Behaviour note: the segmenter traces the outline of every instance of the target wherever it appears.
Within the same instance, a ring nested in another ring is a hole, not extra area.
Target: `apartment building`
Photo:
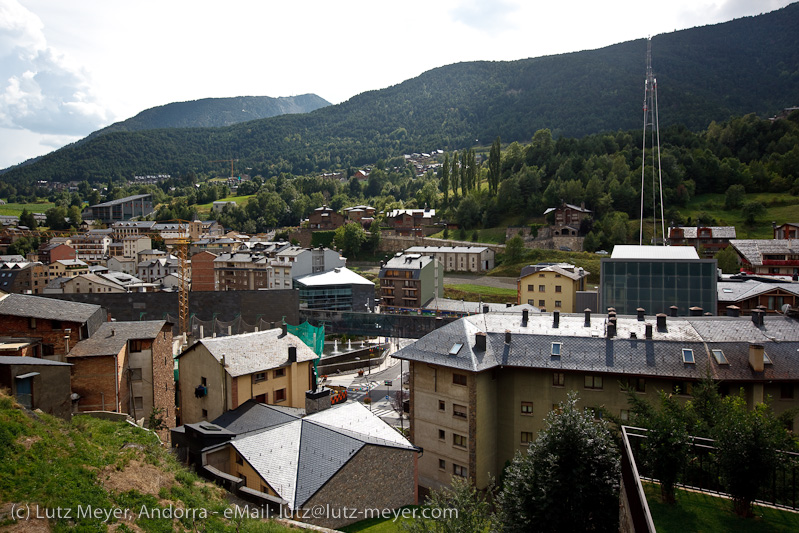
[[[414,246],[405,250],[405,254],[420,254],[429,256],[433,256],[444,265],[445,272],[468,272],[481,273],[486,272],[494,268],[495,264],[495,252],[486,246]]]
[[[565,263],[542,263],[523,267],[517,283],[517,304],[526,303],[537,307],[543,311],[552,311],[556,310],[569,313],[583,311],[576,308],[577,300],[577,292],[585,290],[585,280],[590,273],[581,268]]]
[[[519,451],[524,451],[545,426],[545,417],[573,390],[579,391],[579,404],[600,417],[602,408],[625,420],[630,410],[622,385],[632,387],[640,396],[656,403],[660,390],[689,401],[694,384],[709,376],[718,381],[724,394],[743,390],[750,407],[773,397],[772,409],[778,414],[799,407],[799,377],[797,319],[784,316],[763,317],[763,312],[755,311],[752,317],[678,317],[634,315],[630,316],[549,313],[535,314],[524,310],[520,313],[492,313],[469,316],[443,326],[393,355],[409,362],[411,442],[425,451],[419,462],[419,486],[432,489],[448,485],[452,476],[464,477],[483,490],[501,474],[504,465]]]
[[[275,253],[274,258],[269,261],[271,272],[269,283],[269,289],[285,289],[292,288],[294,279],[311,274],[327,272],[336,268],[346,266],[346,259],[337,252],[327,248],[304,248],[296,246],[290,246]]]
[[[398,254],[381,267],[379,274],[381,305],[387,308],[421,308],[434,298],[443,298],[444,265],[433,257],[419,254]]]
[[[799,241],[789,238],[768,240],[764,239],[760,240],[752,239],[729,241],[741,259],[741,265],[744,270],[757,275],[799,276]],[[787,234],[790,228],[781,230]]]

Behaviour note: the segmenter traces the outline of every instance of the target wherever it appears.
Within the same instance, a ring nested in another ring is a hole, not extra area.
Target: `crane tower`
[[[639,245],[643,245],[644,202],[645,194],[645,180],[647,156],[647,141],[649,137],[649,146],[651,158],[652,181],[653,229],[652,244],[658,244],[657,229],[657,203],[659,194],[661,231],[661,243],[665,245],[666,241],[662,185],[662,178],[658,118],[657,81],[653,73],[651,55],[651,37],[647,41],[647,63],[643,112],[644,116],[642,150],[641,207],[639,237]]]

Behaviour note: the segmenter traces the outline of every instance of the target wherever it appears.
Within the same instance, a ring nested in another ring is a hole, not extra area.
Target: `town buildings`
[[[38,409],[46,413],[70,421],[71,414],[70,364],[33,357],[6,356],[4,351],[0,351],[0,388],[5,388],[12,397],[21,405],[30,410]]]
[[[312,361],[318,357],[297,337],[286,332],[284,324],[283,328],[217,338],[203,338],[191,345],[178,356],[180,389],[181,423],[186,424],[213,419],[251,399],[261,402],[291,407],[305,407],[305,392],[313,387]]]
[[[709,227],[670,227],[668,240],[671,245],[680,246],[692,246],[705,257],[712,257],[719,251],[729,246],[730,241],[736,239],[736,230],[734,226]]]
[[[425,226],[431,226],[437,222],[436,210],[425,207],[424,209],[395,209],[388,212],[385,216],[387,222],[397,235],[406,236],[423,236]]]
[[[136,217],[142,216],[146,216],[153,212],[152,196],[148,194],[140,194],[106,202],[94,205],[83,211],[82,218],[85,220],[93,219],[98,220],[105,224],[112,224],[115,222],[129,220]]]
[[[717,305],[716,297],[717,265],[715,259],[700,259],[695,249],[685,246],[648,246],[616,245],[610,258],[603,258],[601,262],[599,310],[614,308],[620,314],[636,314],[639,307],[650,313],[662,313],[688,315],[691,309],[713,313]]]
[[[486,272],[494,268],[495,264],[495,254],[493,250],[485,246],[414,246],[405,250],[405,254],[420,254],[434,257],[443,265],[446,272],[470,272],[479,273]]]
[[[343,225],[345,222],[345,217],[326,205],[324,205],[311,212],[308,218],[308,227],[314,231],[326,231],[334,230]]]
[[[346,259],[339,252],[326,248],[304,248],[296,246],[289,246],[276,252],[273,258],[268,262],[272,270],[269,282],[269,289],[281,289],[292,288],[294,279],[311,274],[326,272],[337,268],[346,266]]]
[[[783,314],[785,305],[795,308],[799,307],[799,284],[767,277],[734,276],[723,279],[717,283],[718,301],[718,316],[725,316],[750,315],[753,310],[761,309],[770,314]]]
[[[740,257],[742,269],[750,273],[761,275],[799,276],[799,242],[790,238],[780,238],[771,240],[740,239],[729,242],[733,247]],[[789,229],[781,230],[787,234]]]
[[[585,290],[585,280],[590,273],[573,265],[564,263],[555,264],[544,263],[523,267],[517,283],[517,304],[527,303],[532,306],[536,306],[544,311],[578,312],[577,306],[577,293]]]
[[[6,262],[0,263],[0,291],[11,293],[24,294],[41,294],[46,286],[48,277],[47,267],[39,262]]]
[[[388,308],[421,308],[434,298],[443,298],[444,265],[433,257],[419,254],[404,254],[398,253],[381,267],[379,275],[380,285],[381,306]]]
[[[584,219],[591,216],[592,211],[585,208],[584,203],[578,206],[563,202],[559,207],[551,207],[545,210],[544,215],[551,219],[552,231],[552,236],[577,236],[580,232],[580,225]]]
[[[375,284],[345,267],[337,267],[332,270],[300,277],[294,280],[294,286],[299,289],[300,306],[309,309],[319,309],[362,312],[374,310]]]
[[[742,390],[750,406],[774,397],[773,408],[778,415],[798,406],[799,366],[795,355],[799,346],[797,320],[784,316],[764,316],[757,310],[752,317],[668,317],[664,314],[623,316],[590,313],[572,314],[551,313],[537,314],[525,311],[512,313],[490,313],[469,316],[443,326],[393,355],[409,362],[411,442],[425,450],[419,461],[419,486],[432,489],[448,485],[453,475],[469,479],[480,489],[486,488],[515,454],[526,449],[544,427],[546,415],[566,399],[569,390],[579,390],[579,403],[599,417],[606,411],[624,420],[630,415],[625,387],[630,387],[642,397],[656,401],[661,390],[683,401],[690,399],[693,385],[709,376],[720,382],[722,394]]]

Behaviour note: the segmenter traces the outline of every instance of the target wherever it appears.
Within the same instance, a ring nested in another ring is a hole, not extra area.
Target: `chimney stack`
[[[483,310],[483,314],[485,314],[489,312],[489,306],[484,304],[482,308]]]
[[[505,344],[510,344],[511,340],[511,334],[510,330],[505,330]]]
[[[764,346],[760,344],[750,344],[749,349],[749,362],[752,368],[756,372],[763,372],[764,368]]]
[[[584,311],[585,317],[585,321],[584,326],[586,327],[590,327],[591,323],[591,309],[587,307]]]
[[[525,309],[522,312],[522,326],[525,327],[527,326],[529,317],[529,310]]]
[[[667,315],[663,313],[658,313],[656,316],[656,322],[658,331],[662,332],[666,331],[667,327]]]
[[[287,325],[284,321],[281,325],[281,337],[285,337],[287,334]]]
[[[740,315],[740,307],[734,305],[730,305],[726,307],[728,317],[739,317]]]
[[[678,307],[675,305],[674,305],[669,308],[670,312],[670,316],[675,317],[679,316],[678,315]]]
[[[751,311],[752,321],[758,328],[764,325],[764,316],[765,312],[759,309],[755,309]]]
[[[646,324],[645,327],[645,338],[648,339],[652,339],[653,337],[653,328],[652,324]]]
[[[553,327],[555,328],[559,328],[559,318],[560,312],[556,310],[554,311],[553,312]]]
[[[616,336],[616,320],[614,319],[610,319],[607,323],[607,338],[611,338]]]
[[[487,342],[487,337],[486,333],[482,332],[477,332],[475,335],[475,351],[486,351]]]
[[[297,347],[295,346],[289,346],[288,349],[288,360],[289,364],[296,363],[297,361]]]
[[[645,317],[645,309],[640,307],[638,308],[637,309],[637,320],[640,321],[644,321]]]
[[[703,309],[700,307],[696,306],[689,308],[690,316],[702,316],[703,314]]]

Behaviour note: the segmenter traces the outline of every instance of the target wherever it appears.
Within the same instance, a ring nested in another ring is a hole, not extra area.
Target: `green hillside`
[[[582,137],[592,133],[640,128],[647,41],[639,39],[596,50],[506,62],[468,62],[440,67],[392,87],[360,94],[345,102],[305,114],[285,115],[213,129],[189,128],[110,133],[59,150],[27,166],[10,169],[2,178],[15,183],[32,183],[34,179],[100,181],[137,174],[168,173],[174,176],[212,171],[210,159],[239,158],[238,168],[249,168],[252,175],[273,176],[284,172],[296,175],[369,164],[406,153],[458,149],[474,145],[488,146],[497,135],[505,142],[529,141],[538,129],[549,128],[554,137]],[[652,40],[653,66],[658,80],[661,129],[679,123],[694,131],[736,115],[754,113],[764,118],[795,104],[799,89],[799,3],[771,13],[655,36]]]
[[[46,414],[26,412],[9,397],[0,392],[0,530],[9,525],[16,531],[167,531],[182,530],[223,532],[227,531],[280,532],[289,530],[274,522],[226,519],[225,512],[230,506],[221,488],[205,482],[176,462],[173,456],[158,441],[154,434],[122,422],[103,421],[86,416],[75,416],[70,424]],[[176,518],[163,518],[171,510]],[[117,509],[117,517],[105,514]]]

